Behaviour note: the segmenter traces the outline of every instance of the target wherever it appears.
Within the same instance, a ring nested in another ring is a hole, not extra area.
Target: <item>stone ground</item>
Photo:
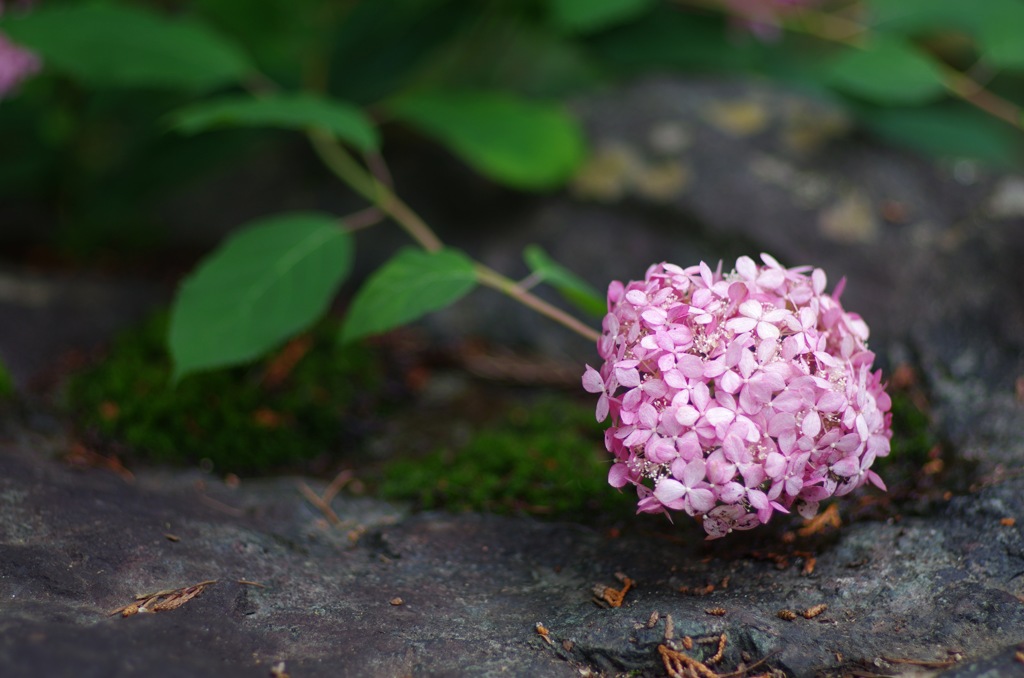
[[[1024,179],[985,172],[971,164],[935,164],[864,141],[832,107],[784,92],[744,83],[650,80],[579,105],[598,153],[567,195],[540,200],[480,232],[454,231],[448,236],[501,270],[513,272],[522,243],[535,242],[595,283],[640,276],[648,263],[665,259],[684,264],[768,250],[786,264],[813,263],[849,280],[843,303],[863,314],[873,329],[872,345],[887,370],[906,365],[917,377],[954,473],[948,500],[871,506],[841,528],[785,541],[786,524],[708,544],[696,527],[641,516],[618,532],[524,518],[408,512],[391,505],[342,493],[330,502],[337,522],[299,492],[301,482],[322,493],[323,482],[282,477],[229,487],[201,472],[136,469],[133,483],[108,470],[75,468],[60,460],[69,446],[61,423],[33,405],[5,412],[0,440],[0,661],[5,676],[270,676],[280,661],[291,676],[666,675],[657,647],[693,638],[692,656],[708,660],[727,637],[717,673],[747,676],[770,670],[796,676],[1024,675],[1024,292]],[[89,312],[89,304],[119,304],[130,317],[140,307],[121,282],[73,304],[65,292],[80,283],[10,272],[0,282],[1,353],[23,384],[55,361],[56,352],[107,335],[116,322]],[[486,329],[577,365],[594,359],[593,350],[491,296],[475,295],[430,325],[440,336]],[[143,594],[217,581],[176,609],[125,617],[108,614]],[[593,587],[621,587],[617,572],[635,581],[618,608],[596,605]],[[826,604],[817,617],[782,620],[779,610],[803,611]],[[53,334],[45,347],[30,337]]]

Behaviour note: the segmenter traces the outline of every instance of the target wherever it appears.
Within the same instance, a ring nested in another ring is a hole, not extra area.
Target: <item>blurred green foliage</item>
[[[382,414],[383,366],[375,353],[359,343],[340,348],[334,340],[337,324],[327,321],[275,354],[251,366],[192,375],[171,388],[172,367],[164,345],[168,316],[160,313],[140,329],[125,334],[114,344],[107,359],[73,377],[68,387],[68,403],[85,432],[97,434],[104,440],[127,446],[130,457],[165,463],[182,464],[209,460],[218,473],[253,474],[303,468],[303,463],[321,457],[335,457],[367,427],[359,420]]]
[[[395,459],[382,469],[378,490],[381,497],[395,500],[412,501],[417,508],[462,511],[480,510],[499,513],[527,513],[546,516],[585,519],[599,508],[602,516],[619,515],[633,510],[633,498],[615,501],[621,497],[608,489],[607,478],[610,460],[601,443],[601,427],[595,422],[592,406],[583,406],[565,397],[548,396],[531,403],[514,406],[495,422],[480,426],[464,445],[436,450],[424,457]]]
[[[1020,112],[1024,91],[1024,0],[853,0],[792,3],[764,0],[770,25],[751,31],[733,4],[711,0],[268,0],[118,1],[45,0],[27,11],[9,10],[0,19],[0,31],[41,53],[47,68],[0,105],[0,199],[34,200],[61,224],[61,244],[73,247],[152,244],[175,225],[159,223],[153,205],[227,165],[243,163],[280,134],[241,129],[189,137],[168,134],[162,120],[181,107],[207,103],[203,95],[247,92],[326,95],[339,106],[359,106],[381,125],[386,141],[397,126],[416,127],[492,178],[523,189],[552,188],[567,177],[581,153],[561,118],[530,120],[532,102],[557,102],[620,79],[656,72],[713,73],[769,78],[841,102],[873,133],[934,155],[977,158],[1003,167],[1024,167]],[[517,149],[537,155],[533,165],[507,157]],[[536,138],[539,151],[518,140]],[[291,110],[277,113],[297,124]]]

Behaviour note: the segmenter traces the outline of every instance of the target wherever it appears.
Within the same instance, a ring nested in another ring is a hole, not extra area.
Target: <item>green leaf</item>
[[[323,128],[362,151],[375,150],[379,145],[378,133],[372,124],[359,108],[346,103],[307,93],[275,95],[267,98],[225,97],[200,103],[172,113],[171,117],[172,125],[181,132],[191,134],[219,127],[272,127],[302,130],[312,128]]]
[[[391,103],[390,108],[394,115],[444,144],[479,172],[495,180],[520,189],[539,190],[555,188],[568,179],[580,164],[584,156],[583,134],[576,120],[559,106],[528,101],[505,94],[477,92],[446,93],[430,92],[404,97]]]
[[[869,24],[876,30],[890,34],[913,35],[923,35],[939,31],[960,30],[973,26],[978,16],[985,13],[988,5],[997,0],[988,0],[984,3],[963,2],[963,0],[868,0]]]
[[[447,249],[434,253],[413,249],[403,249],[371,275],[355,297],[345,319],[341,332],[341,341],[346,342],[395,328],[452,304],[473,289],[476,283],[474,262],[457,250]]]
[[[586,312],[598,317],[604,316],[607,310],[606,302],[596,290],[583,280],[553,260],[549,256],[543,249],[536,245],[530,245],[525,248],[523,255],[525,261],[533,273],[539,277],[542,281],[555,287],[567,300]]]
[[[1021,0],[987,0],[977,3],[960,0],[870,0],[871,23],[877,29],[891,34],[924,35],[943,33],[966,33],[975,39],[978,52],[990,65],[1000,68],[1020,70],[1024,67],[1024,4]]]
[[[910,147],[933,156],[949,158],[969,158],[982,161],[1001,168],[1018,169],[1024,166],[1024,144],[1019,134],[1009,127],[972,107],[956,102],[941,105],[909,108],[866,108],[860,111],[860,116],[868,129],[891,142]]]
[[[642,14],[653,6],[655,0],[604,0],[596,2],[592,0],[548,0],[550,18],[556,27],[568,32],[579,33],[592,32],[630,20]]]
[[[1016,70],[1024,70],[1024,3],[1019,0],[990,0],[983,5],[973,6],[977,10],[984,9],[977,21],[976,37],[980,51],[987,62],[997,67]]]
[[[264,219],[250,224],[229,239],[201,263],[183,283],[173,304],[169,343],[175,366],[175,380],[194,371],[236,365],[259,357],[296,333],[308,327],[325,312],[338,287],[350,269],[352,257],[351,238],[332,216],[312,213],[290,213]]]
[[[248,59],[236,46],[200,22],[192,20],[172,20],[138,8],[98,5],[43,7],[30,13],[3,19],[3,30],[15,41],[39,53],[46,64],[90,86],[117,86],[167,88],[196,91],[240,81],[251,69]]]
[[[928,56],[907,42],[894,39],[875,41],[865,49],[849,49],[827,68],[826,82],[837,89],[875,103],[886,105],[909,105],[925,103],[941,98],[945,90],[942,73],[937,64]]]
[[[720,15],[683,12],[664,3],[634,22],[618,26],[587,38],[587,45],[598,60],[612,69],[627,75],[642,74],[669,69],[676,71],[729,72],[746,71],[757,65],[768,49],[755,40],[739,41],[730,38],[725,20]]]

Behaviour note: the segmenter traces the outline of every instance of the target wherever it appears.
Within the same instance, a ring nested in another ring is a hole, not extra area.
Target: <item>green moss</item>
[[[0,361],[0,399],[6,399],[12,397],[15,391],[13,380],[2,361]]]
[[[293,345],[290,350],[302,356],[292,368],[281,370],[281,353],[251,366],[191,375],[175,386],[171,384],[171,363],[165,347],[167,316],[162,314],[117,341],[106,360],[72,378],[67,397],[80,425],[107,441],[128,446],[131,455],[153,461],[188,464],[208,459],[217,471],[251,474],[301,466],[302,462],[333,452],[344,439],[346,423],[354,423],[369,407],[380,388],[382,370],[375,355],[360,344],[338,349],[335,340],[335,323],[325,323],[309,335],[310,346],[304,353]]]
[[[930,454],[938,441],[932,430],[928,415],[916,406],[911,397],[903,393],[895,393],[892,397],[892,420],[893,436],[891,446],[891,456],[899,459],[922,463],[928,460]]]
[[[457,511],[479,510],[500,513],[522,512],[545,515],[583,517],[597,509],[605,509],[620,496],[606,484],[610,458],[603,448],[600,428],[594,420],[592,407],[584,407],[568,400],[549,397],[531,404],[515,406],[491,426],[478,430],[466,444],[458,448],[441,449],[422,458],[395,460],[384,468],[378,494],[388,499],[414,501],[421,509],[444,508]],[[630,502],[619,501],[619,510]]]

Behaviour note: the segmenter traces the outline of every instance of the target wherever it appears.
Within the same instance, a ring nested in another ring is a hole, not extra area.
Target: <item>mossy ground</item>
[[[219,473],[257,474],[286,470],[308,470],[308,465],[320,458],[343,455],[345,446],[358,436],[361,416],[384,407],[383,388],[384,372],[374,351],[360,345],[337,347],[334,323],[327,322],[262,361],[249,366],[192,375],[173,385],[171,365],[165,346],[167,315],[159,314],[139,329],[122,335],[102,362],[72,377],[67,389],[68,402],[82,433],[126,451],[130,459],[177,464],[209,463]]]
[[[610,458],[603,448],[601,430],[594,418],[592,406],[583,405],[566,395],[548,394],[530,401],[514,404],[492,422],[477,426],[464,444],[441,447],[420,458],[400,458],[389,462],[380,470],[378,491],[383,498],[411,501],[420,509],[443,508],[458,511],[480,510],[499,513],[526,513],[544,516],[581,519],[600,511],[621,515],[624,509],[632,511],[632,500],[621,496],[607,485]]]

